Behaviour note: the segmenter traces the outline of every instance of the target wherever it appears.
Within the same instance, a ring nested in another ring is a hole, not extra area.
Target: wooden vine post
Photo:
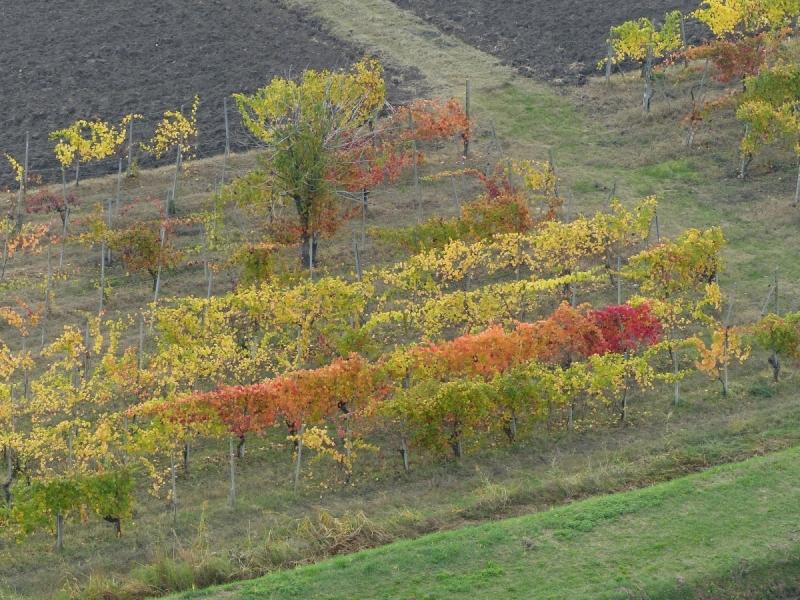
[[[775,312],[776,316],[780,316],[779,303],[779,292],[778,271],[780,270],[776,267],[774,277],[775,301]]]
[[[566,223],[569,224],[571,223],[571,211],[572,199],[572,195],[571,188],[568,193],[567,207],[566,214]]]
[[[627,349],[624,354],[625,360],[624,385],[622,404],[622,409],[621,420],[623,424],[627,424],[628,408],[627,397],[629,388],[627,367],[629,358],[629,352]]]
[[[471,90],[470,79],[467,77],[466,84],[465,107],[465,114],[467,123],[471,122]],[[470,139],[468,134],[464,140],[464,154],[465,158],[470,158]]]
[[[7,477],[6,482],[3,486],[5,495],[5,501],[8,509],[12,509],[12,497],[11,488],[14,478],[14,457],[13,459],[14,449],[10,444],[4,448],[6,454],[7,468]],[[10,431],[12,434],[15,430],[15,385],[11,384],[9,392],[10,400]]]
[[[179,142],[177,151],[176,166],[173,183],[171,196],[167,203],[167,215],[171,216],[176,213],[176,204],[175,206],[176,199],[177,185],[180,167],[181,167],[182,146]]]
[[[315,237],[313,231],[312,231],[309,242],[309,270],[310,282],[313,283],[313,273],[314,255],[314,251]]]
[[[643,113],[648,114],[650,110],[650,103],[652,95],[651,91],[652,79],[652,73],[653,51],[652,44],[648,45],[648,46],[644,70],[645,88],[643,99]]]
[[[416,219],[417,225],[422,218],[422,199],[420,191],[418,171],[418,154],[416,140],[412,140],[412,148],[414,183],[414,192],[417,203],[417,212]]]
[[[121,190],[122,170],[122,159],[119,159],[118,171],[117,186],[116,204],[115,211],[115,217],[119,219],[120,211]]]
[[[236,507],[236,494],[235,471],[234,451],[233,444],[233,439],[232,435],[229,439],[229,450],[230,472],[231,487],[230,488],[230,497],[231,507],[234,511]]]
[[[552,147],[548,148],[549,160],[549,167],[554,179],[554,189],[555,197],[559,199],[559,188],[557,175],[555,166],[554,161]]]
[[[692,117],[688,120],[686,128],[686,146],[692,147],[695,136],[694,122],[695,122],[694,116],[697,114],[698,106],[702,106],[702,101],[704,92],[704,88],[709,65],[709,59],[706,59],[698,95],[696,100],[692,90]]]
[[[655,211],[654,217],[656,229],[656,232],[657,242],[660,243],[660,224],[659,217],[657,209]]]
[[[25,156],[22,176],[20,180],[17,209],[17,215],[16,219],[17,225],[17,229],[21,231],[22,223],[22,206],[24,202],[24,198],[26,193],[28,174],[29,147],[30,137],[29,132],[26,132],[26,137]]]
[[[345,433],[346,437],[345,442],[345,448],[347,463],[347,472],[346,481],[347,485],[351,485],[353,472],[352,461],[351,428],[350,417],[352,413],[348,412],[345,416],[346,422],[346,428]]]
[[[578,308],[577,307],[577,281],[572,280],[571,285],[571,307],[574,309]]]
[[[747,176],[747,168],[749,161],[749,154],[743,151],[742,156],[739,178],[744,180]],[[798,195],[800,195],[800,169],[798,169],[798,176],[794,206],[797,207]],[[744,136],[745,140],[749,135],[750,131],[750,124],[746,122],[745,134]]]
[[[772,354],[768,360],[769,364],[773,370],[775,383],[777,384],[779,380],[779,375],[781,367],[778,357],[775,343],[773,338],[772,349]],[[774,294],[776,297],[776,316],[777,314],[777,270],[776,268],[775,279],[775,283],[770,288],[764,305],[761,312],[761,319],[765,316],[770,302]]]
[[[44,308],[42,319],[42,332],[41,349],[43,349],[45,343],[47,327],[47,319],[50,308],[51,269],[51,244],[48,244],[48,261]]]
[[[165,241],[166,235],[166,226],[162,225],[160,229],[160,245],[158,266],[154,294],[154,303],[157,303],[158,299],[160,285],[162,272],[162,259],[163,249]]]
[[[172,499],[173,521],[177,524],[177,512],[178,508],[177,499],[177,492],[176,473],[175,464],[174,449],[171,449],[170,456],[171,488],[172,486]]]
[[[101,269],[100,292],[99,315],[102,316],[104,304],[105,288],[105,273],[106,251],[106,243],[105,236],[103,236],[101,242]]]
[[[800,156],[798,156],[798,174],[796,188],[795,199],[794,197],[793,208],[797,208],[800,203]]]
[[[729,389],[728,378],[728,362],[729,340],[729,334],[731,317],[735,299],[736,283],[734,283],[733,289],[731,295],[727,313],[726,313],[723,349],[723,395],[727,397]]]
[[[63,514],[59,511],[56,516],[56,546],[57,550],[63,550]]]
[[[688,67],[688,59],[686,55],[687,47],[687,42],[685,28],[685,15],[681,15],[680,24],[680,33],[682,45],[682,51],[684,66],[685,68]]]
[[[673,373],[675,378],[674,385],[674,405],[678,406],[680,398],[680,394],[679,381],[678,377],[679,375],[679,362],[678,349],[676,345],[671,351],[673,363]]]
[[[356,268],[356,274],[358,282],[362,282],[362,269],[360,251],[359,246],[354,233],[354,249]]]
[[[70,207],[66,205],[61,244],[61,249],[59,263],[59,269],[63,268],[63,262],[65,250],[65,244],[67,236],[69,218],[70,216]]]
[[[134,119],[132,117],[129,122],[128,139],[128,147],[127,166],[127,170],[126,175],[129,179],[131,177],[132,165],[133,141],[133,123]]]
[[[295,475],[294,480],[294,495],[297,496],[300,474],[301,470],[302,454],[302,444],[303,436],[305,428],[305,424],[302,424],[300,428],[298,436],[297,451],[297,455]]]
[[[225,185],[225,179],[227,163],[227,159],[230,151],[230,143],[229,126],[227,102],[227,98],[223,98],[224,112],[225,134],[225,148],[223,156],[223,164],[221,181],[221,185]]]
[[[366,216],[368,201],[368,196],[367,191],[365,188],[362,192],[362,199],[361,222],[361,242],[362,248],[366,246]]]

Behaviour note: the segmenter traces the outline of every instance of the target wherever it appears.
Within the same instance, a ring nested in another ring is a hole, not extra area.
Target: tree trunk
[[[409,470],[409,455],[407,442],[405,438],[406,437],[402,437],[401,442],[401,447],[399,451],[402,457],[403,461],[404,470],[407,471]]]
[[[508,438],[510,444],[513,444],[517,436],[516,417],[513,413],[511,417],[503,428],[504,432]]]
[[[182,451],[183,461],[183,468],[184,474],[189,474],[189,465],[190,447],[190,443],[188,440],[184,442],[184,447]]]
[[[772,369],[773,370],[774,382],[777,383],[779,382],[779,376],[781,368],[780,362],[778,358],[777,354],[773,348],[773,354],[769,357],[768,362]]]
[[[60,551],[63,547],[63,515],[59,511],[56,516],[56,533],[57,537],[56,544],[56,548]]]
[[[13,483],[14,473],[13,463],[14,461],[13,456],[14,450],[9,446],[5,446],[4,451],[6,455],[7,467],[7,481],[3,485],[3,491],[6,505],[10,510],[12,507],[12,502],[11,487]]]
[[[246,438],[243,434],[239,436],[239,441],[236,450],[236,454],[237,458],[243,458],[245,454],[245,450]]]
[[[115,517],[109,515],[102,518],[107,522],[113,525],[115,534],[117,538],[121,537],[121,518]]]
[[[463,448],[462,444],[460,427],[458,424],[454,429],[451,438],[451,444],[454,454],[456,458],[461,458],[463,454]]]
[[[461,458],[463,455],[463,451],[461,439],[458,439],[453,446],[454,453],[457,458]]]

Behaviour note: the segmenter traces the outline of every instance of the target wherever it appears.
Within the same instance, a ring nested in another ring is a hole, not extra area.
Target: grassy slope
[[[732,598],[744,593],[765,599],[775,590],[774,577],[787,592],[800,586],[800,516],[795,507],[800,486],[800,450],[796,449],[734,465],[728,465],[664,484],[613,496],[595,498],[542,513],[425,537],[351,555],[218,590],[183,595],[179,598],[273,599],[303,597],[334,599],[379,598],[490,598],[695,598],[703,596]]]
[[[537,432],[514,449],[496,448],[469,455],[459,463],[440,463],[425,455],[413,455],[411,473],[402,473],[392,447],[384,447],[387,459],[365,455],[352,491],[324,487],[336,475],[321,462],[314,465],[315,479],[305,479],[299,499],[291,495],[291,453],[279,431],[267,445],[256,441],[238,466],[239,506],[234,514],[227,507],[225,448],[221,442],[198,440],[192,472],[179,480],[180,520],[173,526],[167,502],[140,495],[137,513],[120,540],[113,539],[105,523],[68,524],[66,551],[56,555],[48,532],[35,536],[22,548],[0,542],[0,587],[37,598],[65,586],[76,590],[90,575],[122,577],[168,553],[192,560],[201,521],[219,556],[234,556],[245,565],[235,576],[243,577],[316,555],[297,526],[306,518],[361,510],[395,539],[538,510],[579,498],[647,485],[720,463],[778,450],[797,443],[800,419],[796,401],[798,378],[771,388],[763,356],[757,355],[748,365],[731,370],[735,394],[724,400],[703,376],[693,376],[684,385],[682,406],[672,408],[667,387],[632,398],[632,428],[582,432],[573,438]],[[731,244],[726,253],[729,269],[720,280],[725,288],[739,280],[735,321],[746,322],[758,316],[766,291],[764,277],[781,266],[782,310],[800,308],[797,284],[800,266],[794,253],[799,213],[789,208],[795,176],[785,157],[768,154],[755,165],[754,177],[744,182],[736,180],[738,126],[721,116],[713,130],[703,129],[693,150],[683,148],[680,122],[688,103],[685,84],[670,86],[671,107],[656,97],[651,117],[640,115],[640,81],[616,78],[610,89],[594,80],[580,89],[553,89],[515,75],[492,58],[436,30],[384,0],[314,0],[306,3],[330,23],[336,33],[353,38],[387,59],[418,67],[427,77],[426,95],[463,94],[464,78],[471,76],[474,114],[479,120],[473,165],[485,166],[490,120],[494,122],[507,154],[544,160],[552,145],[563,187],[573,190],[573,211],[590,211],[602,205],[615,176],[620,197],[626,202],[650,193],[662,193],[661,230],[672,237],[687,227],[722,225]],[[58,280],[51,331],[97,311],[98,254],[73,247],[67,253],[68,280]],[[133,312],[152,299],[147,277],[127,277],[118,263],[108,273],[116,286],[107,305],[113,314]],[[377,192],[373,225],[413,223],[407,180],[396,188]],[[218,160],[198,162],[191,178],[182,179],[181,211],[201,209],[222,167]],[[124,183],[123,202],[148,194],[162,196],[173,176],[166,168]],[[202,294],[202,269],[196,265],[168,274],[164,295]],[[349,231],[323,249],[324,267],[336,273],[350,271],[352,235]],[[12,266],[40,287],[7,291],[40,302],[45,261],[40,255]],[[449,189],[425,183],[426,215],[453,213]],[[114,194],[117,182],[111,178],[81,184],[83,198],[102,200]],[[428,151],[430,170],[455,167],[454,153]],[[371,246],[364,259],[371,265],[395,261],[397,254]],[[181,245],[199,251],[198,227],[181,236]],[[152,206],[140,204],[125,219],[157,216]],[[214,281],[217,292],[229,289],[236,279],[226,276]],[[287,549],[276,555],[268,541],[286,538]],[[234,237],[238,233],[236,219],[229,215]],[[252,162],[242,156],[239,169]]]

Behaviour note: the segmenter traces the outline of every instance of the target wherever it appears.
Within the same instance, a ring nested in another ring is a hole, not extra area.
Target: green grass
[[[644,167],[638,171],[643,175],[659,180],[669,180],[696,183],[699,179],[697,168],[690,160],[684,157],[676,160],[669,160],[656,164]]]
[[[735,597],[739,592],[761,598],[774,579],[790,590],[800,583],[800,513],[796,510],[800,481],[800,448],[734,465],[719,466],[703,473],[640,490],[588,500],[533,515],[438,534],[354,554],[216,590],[189,593],[172,598],[273,599],[307,597],[331,599],[382,598],[534,598],[658,598]]]

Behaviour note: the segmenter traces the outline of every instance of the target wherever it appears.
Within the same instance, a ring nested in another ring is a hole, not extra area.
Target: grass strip
[[[303,597],[332,599],[381,598],[463,598],[466,593],[473,598],[622,598],[775,597],[800,585],[800,513],[796,510],[800,480],[800,449],[795,449],[714,468],[705,472],[644,489],[592,499],[537,514],[437,534],[332,559],[328,561],[213,590],[186,593],[172,598],[273,599]]]

